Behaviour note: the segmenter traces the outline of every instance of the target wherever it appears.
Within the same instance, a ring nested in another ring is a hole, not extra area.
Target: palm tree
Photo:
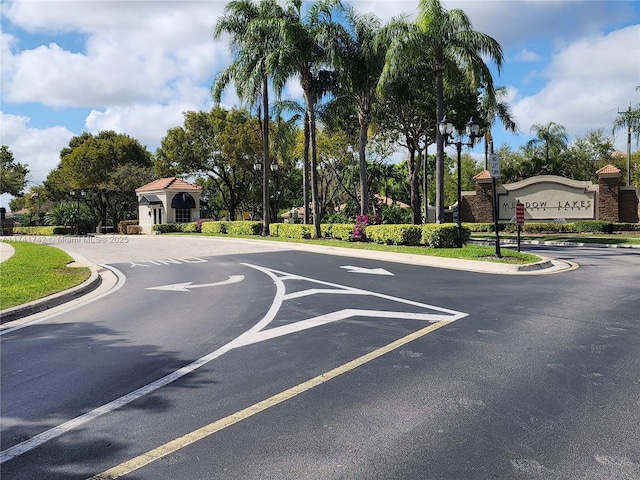
[[[439,0],[419,0],[417,20],[403,27],[404,19],[394,20],[394,24],[399,27],[403,34],[393,36],[387,52],[386,62],[381,81],[391,78],[407,64],[422,61],[427,62],[433,69],[435,79],[436,101],[436,123],[440,122],[444,116],[444,78],[450,77],[457,71],[462,71],[473,88],[481,88],[490,94],[494,91],[493,78],[484,58],[491,60],[500,70],[503,60],[502,49],[496,40],[487,35],[472,29],[472,25],[466,13],[460,9],[446,10]],[[441,224],[444,219],[444,139],[438,131],[437,137],[436,186],[436,221]]]
[[[307,15],[303,17],[301,12],[302,0],[290,0],[281,19],[279,34],[278,60],[281,71],[280,79],[285,80],[295,75],[299,80],[305,97],[305,155],[304,164],[305,168],[304,179],[308,178],[309,154],[311,162],[310,168],[313,212],[314,237],[320,238],[320,217],[318,191],[316,134],[316,103],[328,90],[333,82],[333,73],[324,68],[328,63],[336,44],[335,39],[336,24],[331,20],[332,11],[339,2],[335,0],[321,0],[310,6]],[[305,207],[307,207],[308,194],[305,189]],[[308,216],[305,208],[305,223]]]
[[[566,148],[568,141],[568,136],[565,127],[554,122],[550,122],[544,125],[540,124],[532,124],[530,131],[535,134],[537,138],[530,140],[527,144],[528,147],[535,147],[539,145],[542,145],[544,153],[545,164],[548,169],[550,161],[550,153],[552,149],[558,151]]]
[[[264,111],[264,118],[262,122],[263,158],[262,170],[263,176],[263,237],[269,234],[269,197],[268,193],[269,175],[269,115],[268,80],[270,76],[275,79],[274,87],[281,87],[284,83],[279,75],[279,23],[285,12],[276,0],[262,0],[258,3],[248,0],[234,0],[226,5],[224,14],[219,19],[214,28],[214,38],[218,39],[224,32],[230,35],[230,48],[234,56],[232,64],[217,75],[212,90],[213,98],[219,103],[224,90],[232,80],[239,98],[251,105],[258,103],[258,99],[262,98],[262,106],[258,108],[258,115]]]
[[[640,104],[633,108],[629,106],[627,111],[623,112],[619,112],[617,117],[613,124],[613,132],[614,136],[617,130],[626,128],[627,132],[627,186],[630,186],[631,180],[631,135],[633,131],[635,133],[636,141],[640,143]],[[635,90],[640,92],[640,85],[638,85]]]
[[[381,39],[381,27],[380,20],[373,14],[364,15],[357,13],[353,6],[344,6],[340,7],[345,17],[345,24],[340,33],[340,51],[335,59],[340,84],[338,96],[347,97],[357,110],[359,126],[360,210],[361,216],[368,212],[368,200],[366,152],[368,129],[373,120],[372,115],[373,105],[377,95],[377,87],[384,65],[386,50]]]
[[[493,141],[491,135],[491,127],[497,119],[500,119],[505,130],[508,130],[514,133],[518,132],[518,127],[512,115],[511,107],[504,99],[507,95],[507,89],[504,87],[497,87],[492,95],[487,94],[481,95],[479,107],[478,106],[479,114],[478,120],[483,125],[485,134],[485,169],[488,169],[488,154],[493,152]]]

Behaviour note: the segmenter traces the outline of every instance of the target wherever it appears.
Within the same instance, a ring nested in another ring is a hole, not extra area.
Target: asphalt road
[[[492,275],[294,251],[281,246],[263,247],[203,243],[186,251],[164,250],[127,251],[127,245],[75,248],[89,258],[125,274],[122,288],[90,304],[2,336],[2,479],[84,479],[109,470],[103,478],[153,479],[451,479],[524,478],[569,479],[640,479],[640,251],[591,248],[535,248],[536,252],[575,261],[581,268],[564,273],[534,276]]]

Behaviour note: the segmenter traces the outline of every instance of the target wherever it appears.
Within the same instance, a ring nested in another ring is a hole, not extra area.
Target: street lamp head
[[[270,164],[270,168],[272,172],[274,172],[278,170],[278,166],[279,167],[277,162],[274,162]]]
[[[72,189],[71,191],[70,189],[70,194],[71,196],[75,196],[76,192],[76,191]]]
[[[447,118],[446,113],[442,120],[439,124],[439,130],[442,135],[446,138],[448,138],[452,135],[454,127],[452,122]]]
[[[480,124],[473,119],[473,117],[471,117],[469,121],[466,125],[466,131],[471,140],[472,145],[476,139],[480,137]]]
[[[262,163],[261,165],[260,161],[256,161],[253,165],[256,172],[260,172],[262,169]]]
[[[83,188],[83,191],[82,189],[80,193],[81,195],[82,196],[86,196],[86,192]]]

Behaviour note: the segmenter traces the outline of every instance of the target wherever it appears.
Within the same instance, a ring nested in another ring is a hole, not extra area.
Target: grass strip
[[[0,310],[19,305],[51,295],[79,285],[90,277],[90,269],[86,267],[73,268],[66,265],[74,260],[66,252],[54,247],[25,242],[18,242],[6,241],[16,250],[12,257],[0,264]]]

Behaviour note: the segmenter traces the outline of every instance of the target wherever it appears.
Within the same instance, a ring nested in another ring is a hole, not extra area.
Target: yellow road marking
[[[175,439],[92,477],[86,480],[113,480],[121,477],[198,441],[267,409],[283,402],[371,361],[444,326],[450,323],[450,321],[442,321],[430,325],[378,349],[293,387],[246,408]]]

